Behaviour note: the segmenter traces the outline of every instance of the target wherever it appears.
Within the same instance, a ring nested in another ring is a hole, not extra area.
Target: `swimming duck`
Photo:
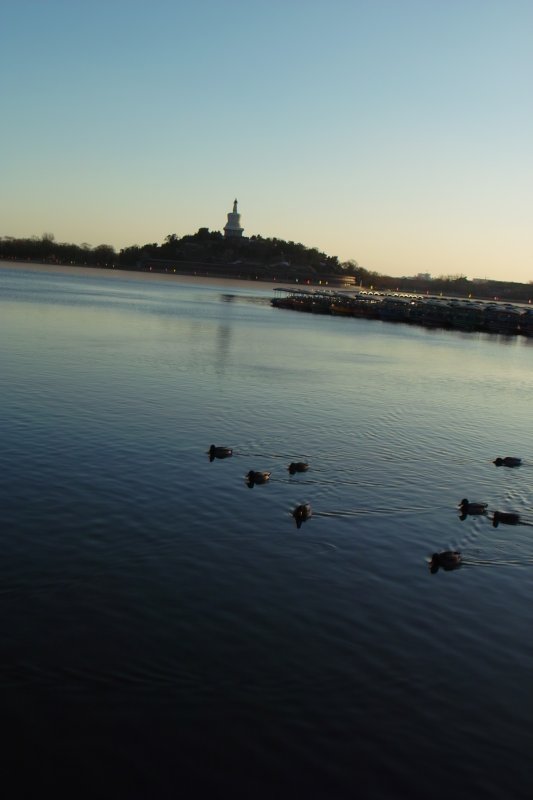
[[[446,571],[454,570],[461,566],[462,557],[460,551],[443,551],[439,553],[433,553],[429,566],[432,573],[436,573],[440,567]]]
[[[505,458],[498,457],[492,462],[497,466],[516,467],[520,466],[522,462],[522,458],[512,457],[503,457]]]
[[[267,482],[270,478],[272,472],[262,471],[256,471],[250,470],[246,476],[247,483],[250,489],[256,484],[263,484]]]
[[[488,504],[486,503],[469,502],[467,498],[465,498],[460,501],[459,508],[461,509],[462,515],[482,515],[486,514]]]
[[[495,511],[493,517],[493,527],[497,528],[500,522],[504,524],[513,525],[520,524],[520,517],[518,513],[512,512],[505,512]]]
[[[308,503],[304,504],[300,504],[291,512],[293,517],[294,518],[298,529],[300,529],[302,523],[308,520],[312,515],[311,505]]]
[[[292,476],[294,474],[297,472],[306,472],[309,468],[309,464],[305,462],[291,462],[288,467],[288,470]]]
[[[216,446],[212,444],[208,452],[211,463],[215,458],[222,459],[233,456],[233,452],[232,448]]]

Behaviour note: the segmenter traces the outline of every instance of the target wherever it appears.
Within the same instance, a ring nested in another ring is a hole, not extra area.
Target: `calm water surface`
[[[270,289],[257,285],[0,265],[1,482],[2,704],[4,774],[13,773],[24,790],[72,797],[157,798],[197,797],[209,789],[217,796],[349,798],[530,798],[533,791],[533,421],[533,342],[517,337],[469,335],[361,320],[319,317],[272,309]],[[489,516],[458,519],[457,504],[464,497],[521,514],[524,525],[492,527]],[[465,564],[458,571],[429,574],[428,558],[435,549],[460,548]],[[314,516],[298,531],[289,512],[299,502],[311,502]],[[272,471],[270,483],[249,489],[243,478],[250,469]],[[233,446],[233,459],[208,461],[209,444]],[[493,458],[520,455],[525,463],[518,469],[495,468]],[[309,460],[309,472],[291,477],[286,468],[291,460]]]

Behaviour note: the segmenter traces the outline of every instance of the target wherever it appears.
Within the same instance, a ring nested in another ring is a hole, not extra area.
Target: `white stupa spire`
[[[240,215],[237,210],[238,202],[235,198],[232,212],[228,213],[227,218],[227,222],[224,228],[224,234],[226,238],[238,238],[242,237],[243,229],[240,224]]]

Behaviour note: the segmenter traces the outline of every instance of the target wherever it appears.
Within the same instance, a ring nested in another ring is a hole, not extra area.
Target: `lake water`
[[[271,289],[262,285],[7,265],[0,267],[0,449],[2,648],[3,777],[14,775],[20,790],[11,796],[162,798],[213,796],[260,798],[530,798],[533,794],[533,340],[457,333],[370,321],[299,314],[270,307]],[[459,548],[465,561],[458,571],[429,573],[431,552]],[[457,506],[462,497],[489,502],[489,515],[459,520]],[[492,527],[494,509],[519,512],[522,525]],[[297,530],[290,511],[301,502],[311,502],[314,516]],[[249,489],[243,477],[250,469],[272,471],[270,483]],[[234,457],[210,462],[206,452],[211,443],[233,447]],[[518,469],[496,468],[492,459],[509,454],[524,458]],[[309,472],[290,476],[286,467],[293,459],[310,461]]]

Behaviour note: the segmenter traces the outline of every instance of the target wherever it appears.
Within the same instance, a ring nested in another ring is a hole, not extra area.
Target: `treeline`
[[[117,254],[112,246],[103,244],[93,248],[88,244],[80,245],[56,242],[53,234],[45,233],[41,238],[35,237],[18,239],[13,237],[0,237],[0,258],[8,260],[31,261],[69,265],[85,265],[105,267],[111,267],[117,261]]]
[[[246,263],[262,267],[304,267],[312,273],[319,271],[333,273],[342,271],[337,256],[329,256],[315,248],[309,248],[301,244],[274,238],[264,238],[260,235],[243,238],[227,239],[218,231],[211,231],[207,228],[200,228],[196,234],[179,237],[175,234],[169,234],[161,245],[154,243],[140,247],[136,246],[121,250],[119,257],[127,259],[130,263],[151,259],[167,260],[171,262],[179,262],[227,265]]]
[[[315,248],[309,248],[300,243],[259,236],[239,239],[226,239],[220,232],[201,227],[196,234],[179,237],[175,234],[167,235],[162,244],[150,243],[123,248],[117,253],[111,245],[103,244],[93,247],[88,244],[57,243],[53,234],[46,233],[39,237],[24,238],[0,237],[0,259],[67,265],[136,270],[196,272],[206,274],[254,276],[259,278],[314,283],[322,282],[328,278],[349,279],[350,285],[378,291],[393,291],[505,300],[528,303],[533,297],[533,285],[498,281],[471,281],[461,275],[451,275],[434,278],[421,276],[396,278],[365,269],[355,261],[340,262],[336,256],[329,256]]]
[[[264,266],[297,265],[330,272],[343,271],[336,256],[331,257],[315,248],[308,248],[303,245],[274,238],[269,239],[258,236],[233,240],[227,239],[219,232],[213,232],[201,227],[196,234],[179,237],[175,234],[169,234],[162,244],[150,243],[123,248],[117,253],[111,245],[103,244],[93,247],[87,244],[57,243],[53,234],[46,233],[39,237],[24,238],[0,237],[0,258],[7,259],[39,261],[69,265],[120,266],[137,269],[148,260],[165,260],[172,262],[228,264],[245,261]]]

